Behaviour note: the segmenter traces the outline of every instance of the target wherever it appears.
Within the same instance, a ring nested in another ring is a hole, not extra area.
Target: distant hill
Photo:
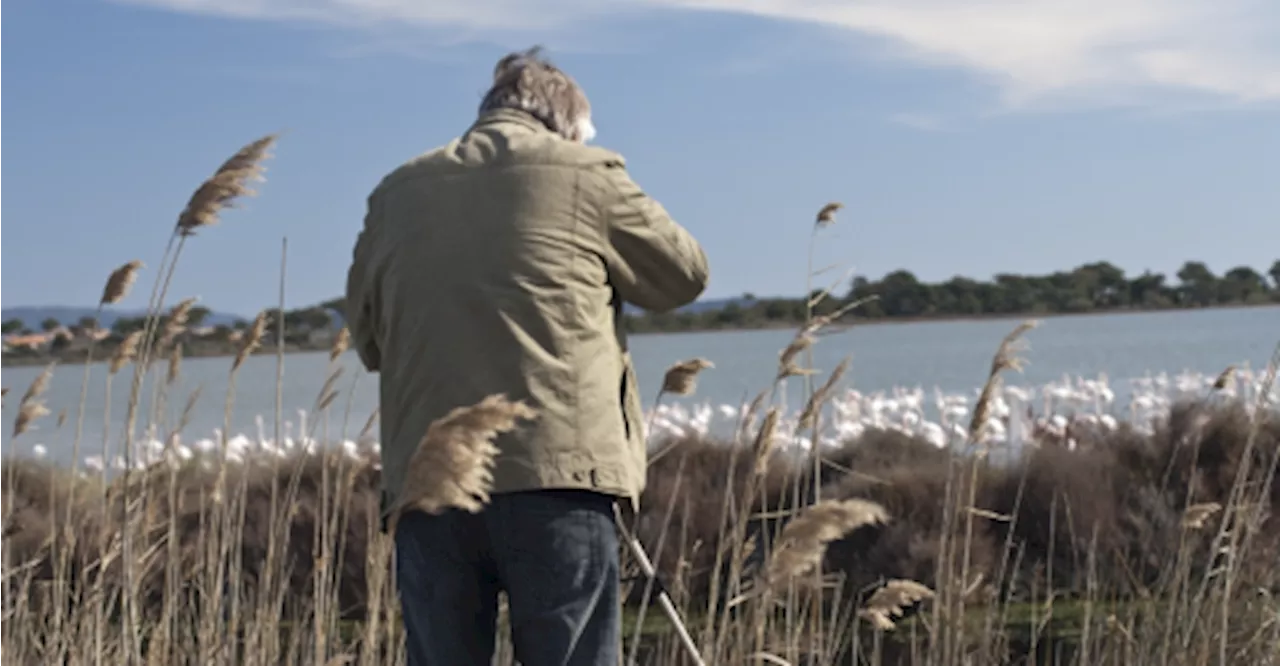
[[[83,317],[96,315],[94,307],[61,306],[21,306],[0,309],[0,320],[7,321],[14,319],[21,320],[25,326],[34,331],[38,331],[42,322],[49,318],[55,319],[65,326],[77,323]],[[108,308],[103,311],[99,317],[99,326],[110,328],[118,319],[140,317],[146,314],[144,310],[116,310]],[[225,325],[229,326],[247,319],[241,316],[216,312],[211,312],[202,324],[210,326]]]

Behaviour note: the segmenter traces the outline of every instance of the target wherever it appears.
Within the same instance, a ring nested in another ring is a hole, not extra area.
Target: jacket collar
[[[482,127],[490,126],[501,123],[513,123],[534,131],[551,132],[548,128],[539,120],[527,112],[515,109],[503,108],[485,112],[480,114],[472,126],[473,130]]]

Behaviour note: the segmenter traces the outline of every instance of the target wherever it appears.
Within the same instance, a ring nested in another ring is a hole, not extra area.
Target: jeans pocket
[[[512,493],[502,497],[509,505],[502,524],[497,526],[491,537],[500,544],[512,565],[524,570],[525,575],[556,578],[559,571],[576,569],[585,565],[589,569],[598,568],[602,551],[617,547],[612,522],[612,497],[587,490],[557,489]]]

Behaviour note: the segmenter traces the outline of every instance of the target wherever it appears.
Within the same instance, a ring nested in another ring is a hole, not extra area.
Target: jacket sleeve
[[[376,372],[380,370],[381,352],[377,342],[377,323],[380,319],[379,304],[379,291],[373,278],[378,272],[371,261],[376,208],[374,198],[370,197],[364,225],[356,240],[351,264],[348,271],[345,298],[345,316],[352,343],[367,371]]]
[[[709,273],[707,257],[698,241],[685,229],[673,220],[661,204],[649,196],[632,180],[621,159],[607,161],[604,165],[606,256],[611,280],[622,299],[649,311],[666,312],[693,302],[706,289]]]

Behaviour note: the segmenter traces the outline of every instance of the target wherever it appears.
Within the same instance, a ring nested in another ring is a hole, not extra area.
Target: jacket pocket
[[[633,437],[643,439],[643,435],[640,431],[641,427],[638,401],[639,397],[637,383],[631,359],[629,352],[622,352],[622,369],[620,385],[620,406],[626,440],[631,441]]]

